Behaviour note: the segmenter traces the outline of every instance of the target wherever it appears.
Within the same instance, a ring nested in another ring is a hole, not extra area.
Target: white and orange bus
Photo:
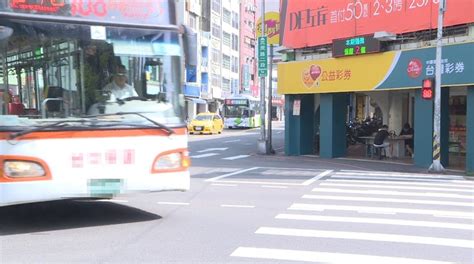
[[[189,162],[186,129],[183,117],[184,98],[182,94],[183,44],[182,32],[176,21],[175,0],[7,0],[0,2],[0,206],[72,198],[108,198],[125,193],[145,191],[187,191],[190,186]]]

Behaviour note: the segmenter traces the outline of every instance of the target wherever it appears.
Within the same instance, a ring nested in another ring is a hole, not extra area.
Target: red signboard
[[[321,45],[331,43],[333,39],[337,39],[370,34],[382,31],[398,34],[422,30],[433,29],[437,28],[437,21],[439,0],[317,0],[281,0],[281,37],[282,45],[291,48],[298,48]],[[444,20],[444,26],[450,26],[474,22],[474,0],[452,0],[447,2],[447,9]]]
[[[172,14],[174,10],[174,0],[5,0],[0,2],[0,12],[21,13],[27,13],[37,16],[46,15],[60,17],[65,17],[88,21],[89,20],[109,22],[133,23],[151,25],[169,25],[175,23],[175,18]]]

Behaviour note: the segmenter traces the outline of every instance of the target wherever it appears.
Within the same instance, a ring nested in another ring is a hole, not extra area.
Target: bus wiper
[[[96,115],[84,116],[86,118],[102,117],[111,116],[115,116],[134,115],[138,116],[148,121],[157,127],[158,127],[164,130],[168,133],[168,136],[175,133],[172,129],[167,126],[148,117],[138,112],[116,112],[118,113],[100,114]]]
[[[53,123],[47,125],[39,126],[34,128],[21,131],[12,133],[9,135],[9,139],[14,139],[21,136],[29,134],[34,132],[43,131],[49,129],[49,128],[62,127],[66,126],[67,123],[81,123],[90,122],[90,120],[80,119],[76,119],[78,120],[64,120]]]

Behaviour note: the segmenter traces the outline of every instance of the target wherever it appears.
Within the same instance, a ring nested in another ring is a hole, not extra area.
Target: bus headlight
[[[183,171],[188,169],[190,165],[190,161],[187,150],[183,150],[181,151],[165,152],[156,157],[152,167],[152,173],[168,172]]]
[[[11,161],[5,161],[4,164],[4,170],[5,176],[12,178],[18,178],[37,177],[41,177],[46,176],[46,172],[44,168],[39,164],[35,162],[29,161],[15,161],[9,160]]]

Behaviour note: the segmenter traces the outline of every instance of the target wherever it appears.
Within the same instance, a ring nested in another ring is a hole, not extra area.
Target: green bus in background
[[[260,127],[261,123],[260,110],[260,103],[259,99],[248,95],[238,95],[240,96],[230,97],[225,99],[224,104],[224,128],[253,128]]]

